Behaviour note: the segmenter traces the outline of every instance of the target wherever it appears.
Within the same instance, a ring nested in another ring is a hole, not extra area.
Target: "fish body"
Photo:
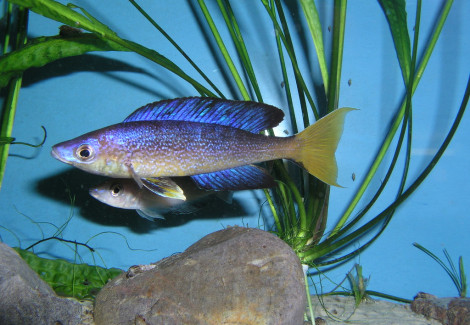
[[[71,145],[84,144],[87,151],[93,150],[94,157],[87,162],[81,159],[79,151],[70,156],[70,146],[60,144],[54,147],[53,154],[60,160],[86,171],[105,176],[120,177],[130,177],[131,173],[130,168],[141,178],[155,177],[188,176],[213,172],[255,163],[282,158],[292,158],[292,153],[298,145],[293,137],[285,138],[264,136],[235,128],[214,124],[180,121],[137,121],[117,124],[95,131],[86,134],[74,140]]]
[[[178,176],[190,176],[200,188],[215,190],[232,190],[270,187],[276,184],[267,171],[252,164],[283,158],[294,161],[306,169],[310,173],[328,184],[336,185],[337,170],[335,152],[342,130],[345,114],[352,109],[346,108],[337,110],[323,118],[297,135],[286,137],[266,136],[258,132],[278,125],[285,115],[280,109],[263,103],[192,97],[155,102],[138,109],[122,122],[85,134],[74,139],[57,144],[52,148],[52,155],[59,160],[89,172],[111,177],[134,178],[137,183],[144,179],[163,178]]]
[[[147,219],[152,220],[159,218],[168,213],[174,213],[183,214],[195,212],[198,209],[195,203],[215,193],[216,192],[199,189],[189,177],[180,177],[175,181],[185,193],[186,201],[162,196],[156,195],[145,187],[139,187],[137,183],[133,180],[128,178],[118,179],[110,179],[99,185],[89,190],[90,195],[101,202],[113,207],[124,209],[136,210],[139,215]]]

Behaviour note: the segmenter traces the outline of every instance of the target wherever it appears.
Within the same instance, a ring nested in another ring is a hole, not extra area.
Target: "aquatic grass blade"
[[[146,13],[144,9],[137,4],[134,0],[129,0],[130,3],[150,22],[181,54],[191,65],[201,76],[214,90],[220,98],[226,98],[223,94],[217,87],[210,79],[185,52],[170,36],[157,22]]]
[[[327,96],[328,100],[328,107],[327,114],[338,108],[339,99],[342,64],[346,18],[346,14],[347,0],[335,0],[334,5],[334,15],[333,38],[333,46],[331,54],[330,73]]]
[[[292,42],[288,42],[290,38],[287,30],[284,32],[276,18],[275,11],[271,7],[268,2],[268,0],[261,0],[274,25],[276,32],[280,37],[288,55],[292,65],[296,78],[300,87],[304,93],[306,98],[310,105],[316,119],[319,119],[319,114],[309,90],[300,71],[295,54],[292,44]],[[282,14],[282,7],[279,0],[274,0],[279,13]],[[306,119],[304,110],[302,110],[304,121]],[[303,100],[303,96],[299,96],[299,99]],[[281,22],[286,20],[285,19],[281,19]]]
[[[408,84],[410,74],[411,58],[410,40],[407,25],[406,0],[378,0],[378,1],[382,8],[389,25],[394,43],[397,55],[402,72],[403,79],[405,84]]]
[[[321,74],[323,81],[326,95],[328,93],[329,79],[328,67],[326,61],[323,38],[322,33],[322,28],[319,17],[318,12],[314,0],[301,0],[300,3],[312,37],[316,52],[319,64]]]
[[[22,82],[22,74],[18,73],[9,83],[7,93],[7,97],[3,104],[1,121],[0,138],[5,139],[11,138],[18,100],[18,97]],[[13,49],[18,49],[24,46],[27,39],[28,9],[19,8],[16,18],[10,15],[10,19],[16,19],[17,26],[16,37],[15,43],[11,45]],[[10,144],[7,143],[0,146],[0,189],[1,189],[10,147]],[[6,36],[4,51],[7,51],[9,38]],[[8,10],[13,12],[13,6],[9,5]],[[11,31],[7,30],[7,34],[9,35]],[[11,22],[7,26],[12,27]]]
[[[239,89],[241,95],[244,100],[251,100],[250,96],[246,87],[232,59],[216,26],[206,5],[204,0],[198,0],[198,3],[202,12],[211,31],[218,46],[220,51],[223,56],[228,67],[232,74],[232,76]]]
[[[99,35],[104,37],[112,34],[117,35],[105,25],[101,23],[90,15],[84,10],[82,9],[85,15],[80,14],[71,8],[79,8],[76,6],[67,6],[55,1],[49,0],[8,0],[11,2],[35,12],[36,13],[41,15],[61,22],[71,27],[82,28],[98,34]]]
[[[258,83],[249,55],[249,53],[247,49],[244,41],[243,36],[240,30],[236,19],[230,4],[228,0],[217,0],[218,5],[226,24],[231,36],[233,44],[235,45],[236,50],[246,74],[247,75],[251,85],[251,87],[255,93],[256,97],[256,101],[263,102],[263,98]]]
[[[8,93],[7,97],[4,103],[4,107],[2,117],[2,124],[0,132],[0,137],[4,139],[11,138],[18,99],[19,92],[21,87],[22,79],[21,77],[14,77],[10,82]],[[6,165],[9,153],[10,143],[5,143],[0,146],[0,188],[1,190],[3,178],[5,173]]]
[[[381,221],[383,220],[403,202],[419,187],[436,165],[442,156],[456,132],[461,121],[464,113],[467,107],[470,96],[470,78],[469,76],[464,96],[462,100],[460,108],[446,137],[436,153],[429,163],[410,186],[400,195],[396,199],[396,200],[365,225],[356,230],[335,242],[320,243],[315,249],[308,252],[298,254],[303,263],[309,263],[338,249],[351,242],[356,238],[364,234]]]
[[[459,283],[461,284],[461,288],[460,297],[466,297],[467,293],[467,285],[466,274],[464,268],[462,255],[459,258],[459,269],[460,279]]]
[[[330,235],[331,236],[337,233],[346,223],[368,187],[386,154],[390,146],[398,128],[401,123],[405,113],[406,103],[406,98],[405,98],[379,150],[370,168],[348,207],[334,228]],[[437,23],[434,29],[429,42],[427,44],[420,63],[414,78],[412,88],[412,93],[413,95],[421,79],[423,73],[426,67],[443,27],[453,2],[453,0],[448,0],[443,7],[441,12],[437,20]]]
[[[214,93],[192,78],[188,75],[169,59],[155,51],[147,48],[139,44],[120,38],[116,33],[93,17],[84,10],[76,6],[71,6],[80,9],[85,15],[81,14],[69,7],[52,0],[8,0],[11,2],[20,5],[46,17],[68,25],[72,27],[78,27],[92,32],[105,39],[116,43],[160,65],[178,76],[189,83],[202,95],[215,97]]]
[[[276,32],[276,45],[277,47],[279,60],[283,78],[283,84],[284,86],[289,114],[291,117],[295,117],[295,111],[292,96],[290,83],[289,78],[287,73],[286,64],[283,51],[282,44],[281,40],[278,34]],[[299,132],[296,119],[295,118],[291,118],[291,123],[292,131],[295,135]]]
[[[276,28],[276,24],[282,28],[282,33],[278,32],[276,33],[278,37],[284,35],[285,41],[283,45],[289,55],[291,62],[291,66],[294,72],[294,79],[300,106],[300,110],[302,114],[302,119],[305,128],[309,125],[309,121],[307,103],[305,98],[306,96],[309,102],[313,102],[313,100],[308,99],[310,95],[306,86],[302,75],[298,67],[298,63],[296,53],[292,39],[289,26],[286,19],[282,5],[279,0],[272,0],[270,5],[272,13],[272,17],[278,17],[279,22],[273,20],[274,28]],[[295,110],[292,110],[291,116],[296,116]],[[315,113],[317,111],[316,107],[312,106]],[[314,116],[318,119],[317,115]]]
[[[428,255],[442,267],[451,279],[459,292],[459,296],[462,298],[466,297],[466,291],[467,289],[465,272],[463,266],[463,260],[461,256],[459,258],[459,270],[458,272],[449,254],[445,248],[443,251],[445,256],[447,260],[448,266],[437,256],[433,253],[419,244],[415,242],[413,245]]]

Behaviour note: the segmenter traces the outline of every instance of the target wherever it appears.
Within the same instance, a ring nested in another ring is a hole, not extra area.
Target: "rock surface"
[[[361,303],[356,309],[354,297],[330,296],[322,297],[312,296],[312,303],[314,307],[315,321],[315,325],[345,325],[349,324],[372,325],[432,325],[440,325],[440,322],[415,313],[411,310],[409,304],[400,304],[387,301],[370,299]]]
[[[96,324],[166,324],[192,324],[274,324],[297,325],[302,324],[306,298],[302,269],[299,260],[293,251],[279,238],[262,230],[236,227],[232,227],[210,234],[191,246],[184,252],[164,259],[154,264],[129,268],[128,272],[112,280],[101,290],[96,299],[94,312]]]
[[[442,323],[442,324],[451,325],[470,324],[470,298],[439,298],[430,294],[419,292],[411,304],[411,309],[415,312],[423,315],[429,318],[435,319]]]
[[[58,297],[49,285],[42,280],[16,252],[7,245],[0,243],[0,324],[4,325],[11,324],[79,324],[82,307],[78,301]]]

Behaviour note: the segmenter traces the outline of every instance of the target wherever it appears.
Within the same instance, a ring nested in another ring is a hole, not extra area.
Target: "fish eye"
[[[111,194],[114,198],[115,197],[119,196],[122,192],[122,190],[123,188],[121,184],[115,183],[117,184],[112,184],[110,188]]]
[[[94,154],[95,152],[92,146],[91,146],[87,144],[83,144],[77,148],[75,154],[78,159],[82,161],[88,161],[94,158]]]

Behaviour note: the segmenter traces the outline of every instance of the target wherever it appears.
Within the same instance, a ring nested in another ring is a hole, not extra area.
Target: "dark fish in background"
[[[157,194],[184,200],[184,192],[168,177],[183,176],[190,176],[200,188],[211,190],[237,190],[263,188],[276,186],[274,180],[266,170],[252,164],[283,158],[291,160],[303,167],[311,174],[328,184],[337,186],[337,167],[335,152],[342,133],[345,115],[353,108],[343,108],[334,111],[296,135],[288,137],[265,136],[259,132],[275,127],[283,120],[284,113],[276,107],[261,103],[246,101],[237,101],[198,97],[192,97],[159,101],[139,108],[122,122],[83,135],[71,140],[57,144],[52,149],[52,156],[61,161],[91,173],[117,178],[133,178],[140,186],[144,185]]]

